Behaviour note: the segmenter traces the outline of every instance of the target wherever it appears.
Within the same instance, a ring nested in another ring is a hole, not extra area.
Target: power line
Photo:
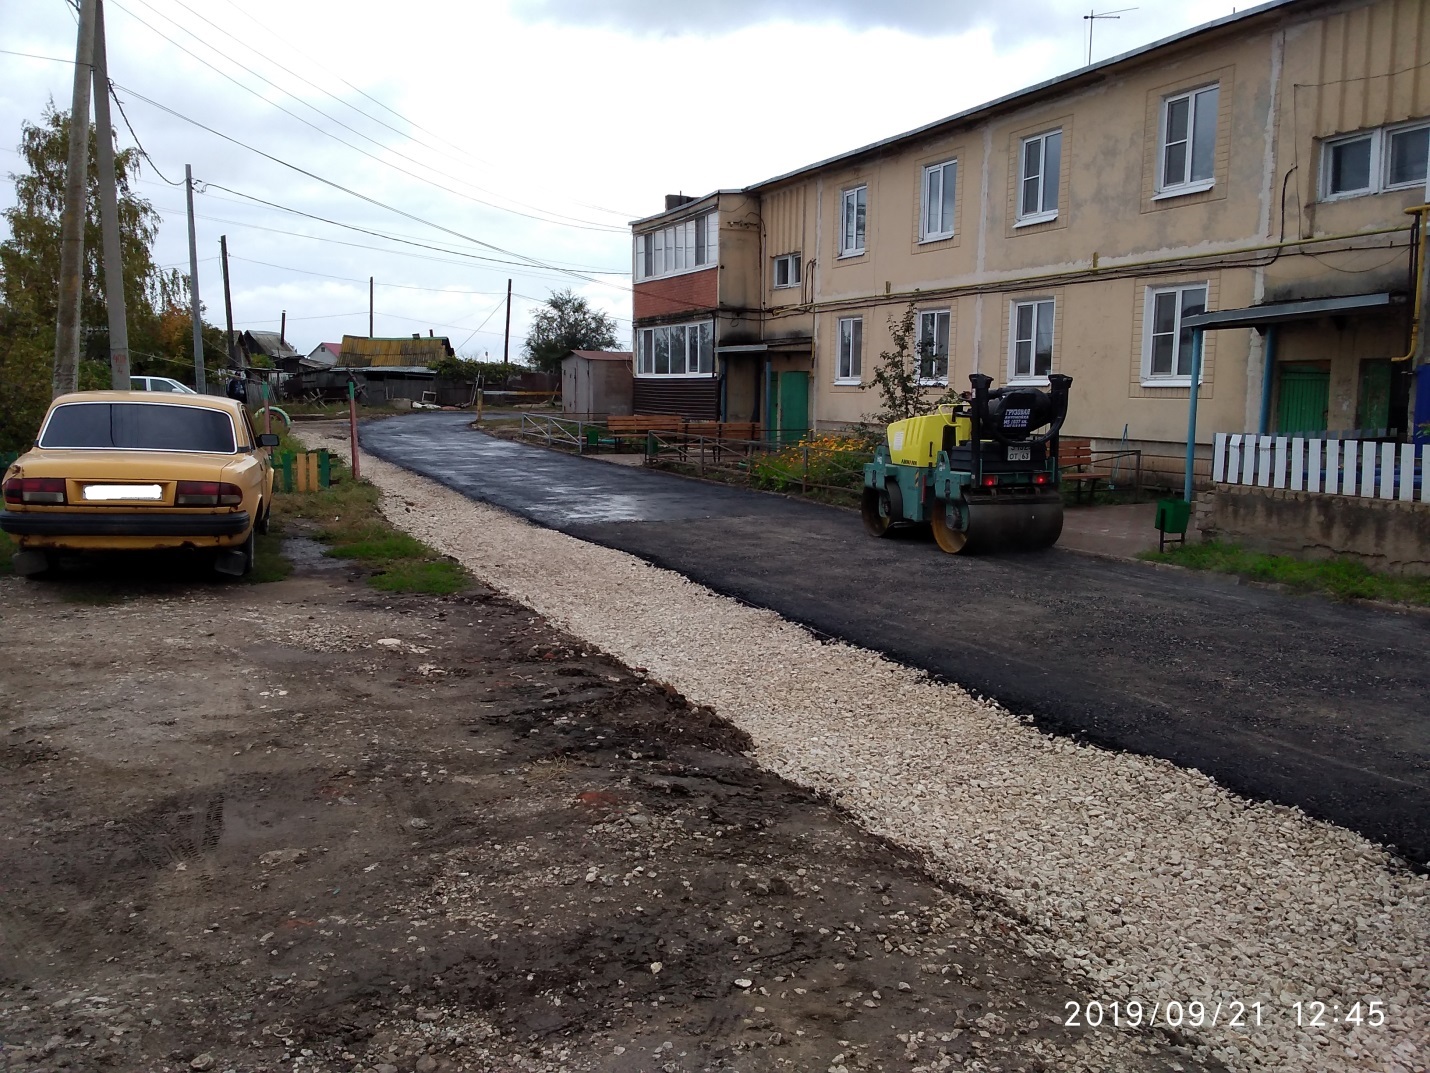
[[[610,286],[614,285],[576,271],[561,269],[535,258],[472,237],[393,206],[284,160],[213,128],[152,99],[132,88],[120,86],[136,98],[170,115],[290,170],[372,205],[455,237],[469,243],[512,257],[519,258],[521,263],[562,273],[589,282]],[[239,192],[220,186],[232,194]],[[251,198],[257,202],[263,199]]]
[[[289,45],[289,49],[296,52],[308,62],[323,70],[354,91],[403,122],[441,141],[442,136],[397,111],[379,99],[373,96],[305,53]],[[279,33],[230,0],[223,0],[226,4],[263,31],[267,38],[280,42],[284,40]],[[623,221],[639,217],[640,213],[612,209],[583,202],[572,197],[572,203],[597,211],[620,217]],[[468,159],[489,167],[494,167],[493,163],[457,146],[459,152]]]
[[[169,43],[236,86],[298,122],[381,165],[444,192],[497,211],[507,212],[550,225],[616,233],[623,232],[625,228],[591,222],[567,222],[547,216],[538,216],[477,198],[387,160],[340,137],[263,95],[176,41],[140,16],[111,0],[117,8]],[[330,121],[386,150],[390,148],[284,89],[286,95]],[[257,72],[228,55],[227,60],[255,77],[274,85]],[[181,30],[221,55],[222,51],[209,44],[181,25],[174,23]],[[146,0],[138,1],[153,10]]]
[[[359,108],[335,94],[330,90],[306,77],[300,72],[287,67],[280,63],[267,53],[249,44],[231,31],[219,25],[200,12],[191,7],[182,0],[173,0],[179,6],[232,41],[240,45],[267,63],[295,79],[325,95],[344,107],[348,108],[364,118],[389,130],[405,140],[413,142],[431,151],[460,164],[461,162],[457,157],[447,152],[440,146],[432,144],[414,136],[410,131],[405,131]],[[565,220],[569,220],[576,223],[588,223],[595,224],[595,221],[583,221],[578,218],[562,213],[529,204],[501,193],[484,188],[465,179],[443,172],[437,172],[472,188],[515,204]],[[621,213],[614,210],[604,209],[594,206],[585,206],[603,212],[622,217],[623,221],[631,218],[629,214]],[[359,131],[352,131],[383,148],[389,148],[382,143],[363,134]],[[153,5],[147,0],[139,0],[153,11]],[[412,127],[417,125],[410,120],[397,116]],[[182,26],[176,20],[164,15],[176,26]],[[348,129],[354,130],[337,120],[333,119]],[[185,30],[197,40],[201,40],[189,31]],[[433,137],[441,140],[441,136],[433,133]],[[296,100],[302,100],[295,95],[289,93]],[[350,83],[344,83],[355,89]],[[253,72],[258,77],[264,77]]]
[[[137,148],[142,157],[148,162],[160,179],[172,186],[184,186],[183,182],[168,179],[159,168],[157,164],[149,153],[145,150],[124,109],[123,103],[115,90],[114,84],[111,79],[109,83],[109,94],[114,101]]]

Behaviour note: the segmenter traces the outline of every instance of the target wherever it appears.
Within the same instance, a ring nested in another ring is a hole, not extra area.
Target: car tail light
[[[4,500],[7,504],[26,505],[42,504],[51,505],[64,505],[66,501],[66,480],[62,478],[31,478],[19,477],[5,482],[3,490]]]
[[[175,506],[211,507],[216,506],[236,506],[242,502],[242,493],[239,487],[227,483],[192,481],[179,481],[176,486],[175,499]]]
[[[1033,475],[1033,483],[1036,485],[1045,485],[1049,483],[1049,475],[1045,473],[1038,473]]]
[[[996,475],[987,475],[982,478],[982,486],[991,488],[996,486],[998,482],[998,479]]]

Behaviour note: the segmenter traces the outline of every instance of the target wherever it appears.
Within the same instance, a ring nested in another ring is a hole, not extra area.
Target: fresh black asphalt
[[[622,550],[826,634],[878,651],[1001,702],[1050,731],[1195,767],[1245,796],[1289,804],[1389,845],[1423,869],[1430,856],[1430,615],[1296,596],[1227,578],[1104,559],[1059,549],[1013,557],[946,556],[925,538],[872,539],[849,511],[553,452],[473,432],[466,415],[434,414],[369,423],[361,431],[364,448],[469,496],[594,543]],[[1174,845],[1176,829],[1161,832]]]

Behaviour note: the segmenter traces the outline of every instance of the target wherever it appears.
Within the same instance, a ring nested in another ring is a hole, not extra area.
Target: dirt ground
[[[1064,1026],[1066,1002],[1087,999],[1057,967],[1028,957],[960,892],[940,889],[901,851],[860,831],[836,810],[751,763],[743,734],[656,683],[557,632],[526,610],[481,589],[445,598],[382,595],[299,543],[292,578],[264,586],[140,576],[111,591],[71,577],[43,584],[0,578],[0,832],[0,1070],[417,1070],[1056,1070],[1105,1068],[1106,1038]],[[1204,1069],[1175,1038],[1124,1034],[1118,1069]]]

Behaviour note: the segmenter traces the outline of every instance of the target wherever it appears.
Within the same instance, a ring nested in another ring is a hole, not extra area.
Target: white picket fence
[[[1214,440],[1213,482],[1372,498],[1430,502],[1430,445],[1397,444],[1335,439],[1217,433]]]

